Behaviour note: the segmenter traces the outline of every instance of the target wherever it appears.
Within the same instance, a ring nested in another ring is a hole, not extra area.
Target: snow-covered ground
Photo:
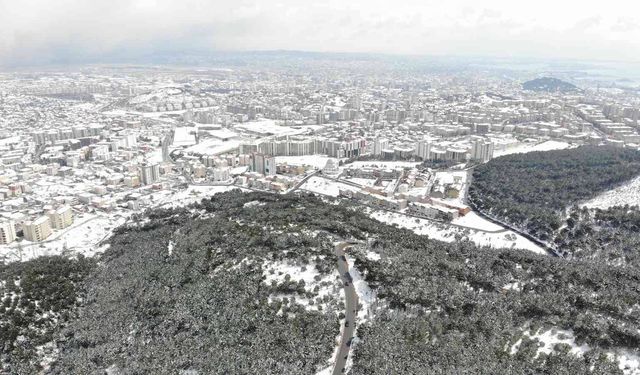
[[[99,247],[99,243],[111,235],[113,230],[127,221],[131,211],[115,211],[108,213],[84,214],[74,217],[74,224],[66,229],[53,232],[51,236],[42,242],[35,243],[24,240],[19,243],[15,242],[10,245],[0,245],[0,262],[26,261],[41,256],[67,254],[71,255],[82,254],[89,257],[101,253],[107,249],[107,245]],[[220,192],[236,189],[236,186],[192,186],[179,192],[167,190],[159,191],[152,194],[154,207],[177,207],[196,202]]]
[[[357,268],[353,266],[355,263],[353,258],[346,254],[345,256],[349,265],[349,272],[352,278],[354,287],[358,297],[359,303],[361,306],[358,311],[356,320],[358,325],[373,317],[376,299],[376,293],[372,291],[368,284],[364,279]]]
[[[356,161],[345,166],[347,167],[356,168],[370,167],[389,168],[391,169],[396,168],[403,168],[405,167],[412,168],[422,163],[418,162],[391,161]]]
[[[504,228],[485,219],[481,217],[473,211],[468,213],[464,216],[458,218],[452,221],[453,224],[464,226],[469,228],[482,230],[489,231],[500,231]]]
[[[572,347],[571,348],[570,353],[577,356],[581,356],[590,349],[588,345],[584,344],[578,346],[575,341],[575,337],[572,331],[556,329],[552,329],[542,332],[539,331],[532,335],[529,331],[525,331],[522,335],[532,339],[536,339],[542,343],[542,346],[537,349],[536,357],[540,355],[541,353],[548,354],[552,353],[555,345],[558,344],[566,344]],[[520,338],[511,348],[510,354],[516,354],[518,351],[522,341]]]
[[[618,367],[622,370],[625,375],[640,375],[640,355],[631,351],[627,350],[616,350],[618,351],[608,353],[609,358],[618,362]]]
[[[0,246],[0,257],[4,262],[25,261],[41,256],[67,254],[71,255],[78,254],[90,257],[100,253],[106,250],[108,246],[97,246],[100,242],[112,234],[112,230],[126,222],[125,216],[105,215],[106,214],[95,215],[85,214],[84,216],[75,218],[75,223],[70,227],[64,230],[54,232],[49,238],[42,242],[36,243],[23,240],[20,244],[16,243],[6,246]]]
[[[290,262],[277,261],[279,262],[266,262],[263,266],[264,283],[270,286],[272,282],[281,283],[286,281],[288,276],[290,281],[296,282],[304,281],[305,287],[305,291],[318,293],[312,300],[317,300],[329,295],[334,299],[344,300],[341,283],[338,282],[339,278],[337,269],[327,275],[322,275],[318,272],[313,263],[305,265],[297,265]],[[318,310],[319,303],[311,303],[311,300],[303,296],[296,295],[294,300],[298,303],[303,305],[308,309]],[[272,295],[269,300],[274,300],[278,298],[291,298],[291,295]],[[322,306],[326,312],[328,306]]]
[[[541,254],[546,254],[545,250],[525,238],[510,231],[495,233],[488,233],[475,230],[458,228],[444,224],[418,218],[410,217],[401,214],[384,211],[376,211],[370,210],[369,214],[372,218],[391,225],[395,224],[402,228],[406,228],[420,235],[425,235],[433,239],[448,242],[454,242],[456,239],[456,235],[466,237],[471,241],[480,246],[489,246],[495,248],[516,248],[529,250]]]
[[[173,140],[173,146],[177,146],[192,145],[196,143],[195,136],[196,127],[176,127]]]
[[[347,178],[349,179],[344,179],[346,180],[359,185],[364,186],[371,187],[375,185],[376,179],[362,178]]]
[[[306,190],[312,192],[331,196],[336,197],[339,195],[339,190],[342,189],[356,191],[358,190],[358,188],[342,183],[330,180],[320,177],[314,176],[305,182],[299,189]]]
[[[569,143],[565,142],[549,140],[538,144],[532,143],[522,143],[512,147],[507,148],[503,150],[496,150],[494,153],[494,157],[504,156],[507,155],[521,153],[526,153],[536,151],[546,151],[566,149],[572,146]]]
[[[281,164],[286,163],[290,165],[308,165],[320,169],[324,168],[327,162],[331,158],[325,155],[306,155],[302,156],[276,156],[276,164]]]
[[[216,155],[231,151],[238,148],[240,144],[239,140],[222,141],[214,138],[210,138],[202,141],[199,143],[189,147],[184,151],[187,153],[193,153],[203,155]]]
[[[147,159],[150,163],[161,163],[163,160],[162,150],[163,149],[159,148],[155,150],[150,152],[145,155]]]
[[[298,129],[286,126],[282,126],[277,124],[275,120],[265,119],[261,120],[251,121],[235,125],[235,129],[238,129],[246,131],[257,134],[278,136],[295,135],[302,134],[308,131],[304,129]]]
[[[555,344],[565,344],[571,347],[569,353],[578,357],[582,356],[591,349],[587,344],[578,345],[575,341],[575,336],[572,331],[553,328],[546,331],[537,331],[534,335],[529,331],[523,332],[523,337],[527,337],[531,339],[537,339],[542,345],[537,350],[536,357],[542,353],[549,354],[553,352]],[[609,359],[618,363],[618,367],[622,370],[625,375],[640,375],[640,356],[638,353],[624,349],[614,349],[606,354]],[[510,349],[510,354],[513,355],[517,353],[522,342],[520,338]]]
[[[454,183],[454,181],[458,180],[462,183],[466,183],[468,172],[464,170],[456,171],[447,170],[449,171],[439,171],[435,173],[435,179],[440,181],[442,183]]]
[[[210,197],[215,194],[222,192],[230,191],[239,188],[233,185],[223,186],[204,186],[192,185],[185,189],[180,191],[166,190],[159,191],[152,194],[154,204],[160,207],[167,208],[171,208],[183,206],[200,201],[205,198]]]
[[[71,196],[88,191],[92,185],[85,182],[77,182],[59,177],[53,176],[43,176],[30,186],[32,190],[32,194],[42,197],[48,197]]]
[[[605,192],[590,200],[580,205],[581,206],[585,206],[589,208],[596,208],[605,209],[610,207],[628,204],[631,205],[640,205],[640,176],[615,189]]]

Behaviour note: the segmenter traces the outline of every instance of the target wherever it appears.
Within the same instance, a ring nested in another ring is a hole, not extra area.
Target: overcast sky
[[[105,58],[116,55],[133,57],[156,52],[287,49],[294,50],[342,52],[376,52],[400,54],[596,59],[640,61],[640,0],[581,1],[573,0],[341,0],[107,0],[0,0],[0,64],[28,64]]]

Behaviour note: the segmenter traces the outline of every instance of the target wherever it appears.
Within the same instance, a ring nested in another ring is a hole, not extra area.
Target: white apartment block
[[[139,167],[140,182],[144,185],[152,184],[157,181],[160,177],[160,171],[159,164],[146,164]]]
[[[0,222],[0,244],[8,244],[13,242],[16,238],[15,223],[11,220],[7,221]]]
[[[386,139],[380,139],[380,138],[375,140],[373,150],[373,154],[376,155],[381,155],[383,150],[388,148],[389,146],[389,141]]]
[[[493,158],[494,146],[490,140],[486,140],[481,138],[477,138],[473,141],[470,157],[470,159],[474,160],[478,160],[482,162],[487,162]]]
[[[48,215],[50,222],[51,226],[55,229],[63,229],[69,227],[73,222],[73,218],[72,211],[71,207],[67,206],[63,206],[55,210],[48,211]]]
[[[422,140],[417,143],[415,147],[415,155],[419,157],[424,160],[429,160],[431,155],[431,146],[432,146],[431,142],[426,140]]]
[[[26,222],[23,225],[23,230],[24,236],[28,241],[37,242],[43,241],[45,239],[50,236],[52,232],[49,218],[46,216],[42,216],[35,220]]]

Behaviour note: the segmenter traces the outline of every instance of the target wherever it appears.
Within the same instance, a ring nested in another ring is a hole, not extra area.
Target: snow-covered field
[[[176,127],[175,130],[173,142],[173,146],[177,146],[192,145],[196,143],[195,139],[195,135],[196,127]]]
[[[498,231],[504,229],[504,228],[485,219],[481,217],[474,212],[470,212],[464,216],[458,218],[452,221],[451,223],[475,229],[490,231]]]
[[[0,262],[26,261],[41,256],[67,254],[71,255],[82,254],[89,257],[100,253],[107,249],[107,246],[98,246],[98,244],[112,234],[113,230],[127,221],[130,211],[122,212],[116,211],[111,213],[85,214],[74,218],[74,224],[67,229],[53,232],[51,236],[42,242],[34,243],[24,240],[19,243],[15,242],[10,245],[0,245]],[[202,200],[217,193],[235,189],[235,186],[192,186],[179,192],[164,190],[153,193],[153,204],[158,207],[178,207]]]
[[[24,240],[20,242],[20,246],[16,243],[9,246],[0,246],[0,257],[4,262],[25,261],[42,256],[53,255],[59,255],[65,253],[70,255],[79,254],[90,257],[100,253],[107,249],[107,247],[97,245],[103,240],[112,234],[112,230],[126,222],[125,216],[105,215],[95,215],[85,214],[84,216],[75,218],[75,222],[71,227],[64,230],[54,232],[49,238],[44,241],[39,243],[35,243]]]
[[[342,189],[356,191],[359,189],[350,185],[349,185],[319,177],[314,176],[305,182],[299,189],[306,190],[312,192],[331,196],[336,197],[339,195],[339,190]]]
[[[235,129],[239,129],[257,134],[268,135],[281,136],[302,134],[308,131],[304,129],[297,129],[285,126],[281,126],[276,123],[276,121],[267,119],[262,120],[252,121],[239,124],[235,126]]]
[[[396,168],[402,168],[407,167],[412,168],[422,163],[416,162],[390,161],[356,161],[345,166],[347,167],[356,168],[370,167],[389,168],[391,169]]]
[[[164,190],[152,194],[154,204],[160,207],[167,208],[178,207],[201,201],[203,199],[218,193],[239,189],[238,187],[233,185],[225,186],[205,186],[192,185],[185,189],[180,191]]]
[[[362,178],[345,178],[345,180],[349,181],[356,184],[363,186],[371,187],[375,185],[376,179]]]
[[[496,150],[494,153],[494,157],[504,156],[507,155],[521,153],[525,153],[537,151],[546,151],[566,149],[572,146],[569,143],[565,142],[549,140],[538,144],[532,143],[522,143],[512,147],[502,150]]]
[[[382,222],[411,230],[417,234],[421,235],[425,235],[433,239],[448,242],[454,242],[456,239],[456,235],[466,237],[471,241],[480,246],[489,246],[495,248],[516,248],[529,250],[541,254],[546,254],[545,250],[525,238],[510,231],[495,233],[488,233],[479,231],[472,229],[465,229],[453,227],[442,223],[438,223],[424,219],[409,217],[401,214],[384,211],[369,211],[369,215],[373,218]]]
[[[581,205],[590,208],[596,208],[605,209],[610,207],[628,204],[631,205],[640,205],[640,176],[615,189],[605,192]]]
[[[193,153],[203,155],[216,155],[228,152],[238,148],[241,142],[238,140],[223,141],[215,138],[211,138],[202,141],[199,143],[189,147],[185,149],[185,153]]]
[[[325,155],[306,155],[302,156],[276,156],[276,164],[281,164],[286,163],[290,165],[308,165],[320,169],[324,168],[327,162],[331,158]]]
[[[65,180],[64,178],[53,176],[44,176],[40,178],[31,186],[32,194],[42,197],[50,197],[71,196],[85,192],[91,188],[91,185],[84,182],[77,182],[70,180]]]

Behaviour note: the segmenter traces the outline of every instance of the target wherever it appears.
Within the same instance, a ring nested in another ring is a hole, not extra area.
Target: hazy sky
[[[155,52],[178,52],[188,50],[257,50],[286,49],[343,52],[372,52],[437,55],[502,56],[640,61],[640,0],[583,1],[571,0],[317,0],[209,0],[0,0],[0,64],[28,64],[105,58],[113,55],[134,57]]]

